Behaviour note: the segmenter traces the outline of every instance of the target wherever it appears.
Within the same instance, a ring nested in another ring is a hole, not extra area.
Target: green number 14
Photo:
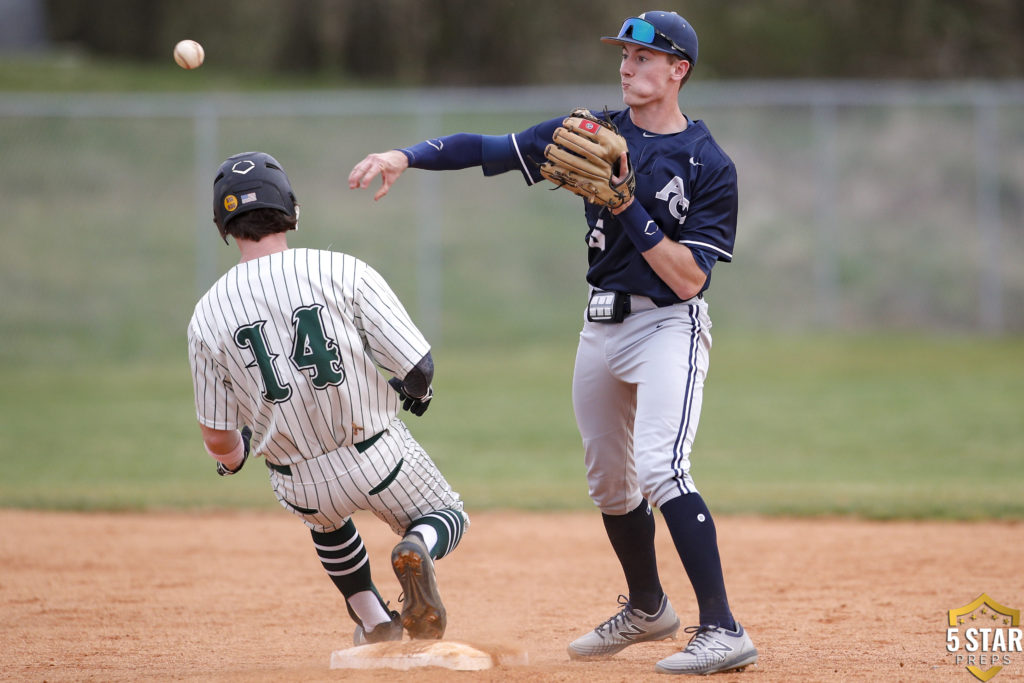
[[[345,379],[345,372],[337,342],[326,335],[321,314],[322,304],[315,304],[296,309],[292,314],[293,342],[290,359],[296,370],[309,372],[311,384],[318,390],[341,384]],[[280,354],[272,352],[265,333],[266,320],[262,320],[239,327],[234,334],[234,341],[239,348],[249,350],[255,359],[245,367],[259,367],[264,386],[263,399],[274,404],[290,399],[292,389],[280,376],[275,363]]]

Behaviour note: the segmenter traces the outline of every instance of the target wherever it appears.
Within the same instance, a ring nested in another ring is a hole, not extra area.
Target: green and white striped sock
[[[416,533],[423,538],[432,558],[439,559],[449,554],[457,547],[468,524],[464,516],[460,511],[449,509],[443,509],[428,514],[414,521],[411,525],[407,533]]]

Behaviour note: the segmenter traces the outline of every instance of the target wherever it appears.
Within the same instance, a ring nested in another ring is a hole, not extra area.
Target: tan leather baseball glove
[[[575,109],[554,132],[552,142],[545,149],[546,162],[540,165],[540,172],[548,180],[594,203],[612,208],[616,208],[628,202],[635,192],[635,178],[632,166],[628,161],[625,177],[616,184],[612,178],[620,174],[620,160],[623,153],[628,151],[626,141],[611,122],[596,116],[587,109]]]

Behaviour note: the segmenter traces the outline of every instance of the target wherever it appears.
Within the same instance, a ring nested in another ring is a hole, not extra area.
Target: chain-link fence
[[[435,344],[511,343],[576,335],[585,293],[585,226],[576,197],[525,186],[517,173],[486,180],[477,169],[439,174],[412,170],[383,201],[347,189],[347,173],[363,155],[462,130],[492,134],[516,131],[579,105],[620,107],[618,88],[566,87],[513,90],[350,91],[231,95],[0,95],[0,194],[4,211],[0,257],[0,328],[3,362],[76,362],[88,357],[127,358],[183,353],[184,328],[196,298],[237,256],[219,241],[211,221],[211,176],[226,155],[254,149],[270,152],[286,166],[302,206],[302,223],[291,245],[343,250],[364,258],[385,274]],[[717,266],[709,296],[715,323],[753,330],[936,331],[1019,334],[1024,328],[1024,89],[1022,83],[743,83],[696,83],[683,90],[683,111],[704,121],[739,167],[740,223],[734,263]]]

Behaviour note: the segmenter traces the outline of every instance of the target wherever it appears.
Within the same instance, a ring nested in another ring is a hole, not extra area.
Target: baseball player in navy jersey
[[[715,263],[732,260],[737,218],[737,176],[735,167],[702,121],[689,119],[679,108],[679,94],[698,60],[698,43],[693,27],[675,12],[653,11],[626,19],[617,35],[601,39],[621,48],[620,79],[625,109],[605,113],[627,140],[628,152],[612,185],[626,177],[629,161],[635,170],[634,197],[613,210],[594,203],[584,203],[590,293],[574,369],[573,404],[583,443],[590,497],[601,511],[607,535],[623,569],[628,591],[615,615],[569,644],[569,654],[574,660],[609,656],[637,642],[675,637],[681,623],[660,583],[655,556],[653,506],[660,509],[696,596],[700,623],[685,630],[692,635],[685,649],[655,664],[662,673],[704,674],[741,669],[756,662],[758,654],[744,628],[734,619],[727,599],[714,522],[690,474],[690,456],[697,429],[712,340],[705,292]],[[510,135],[454,134],[364,158],[349,174],[349,188],[367,188],[378,175],[382,181],[374,199],[383,197],[406,168],[445,170],[481,166],[485,176],[518,170],[530,186],[541,182],[540,163],[562,116]]]
[[[233,236],[241,256],[240,263],[223,275],[198,302],[188,328],[188,344],[198,419],[204,442],[221,476],[238,472],[252,453],[264,457],[272,488],[281,505],[304,520],[325,571],[343,595],[355,624],[355,645],[401,639],[405,629],[412,638],[442,638],[447,615],[437,587],[433,561],[453,552],[469,523],[459,497],[397,416],[400,407],[422,416],[432,400],[433,362],[429,346],[386,281],[364,261],[339,252],[288,248],[286,233],[297,227],[299,208],[286,173],[276,159],[260,151],[233,155],[220,166],[214,184],[214,220],[224,241]],[[403,593],[401,615],[389,608],[373,583],[368,555],[351,517],[358,510],[370,511],[401,537],[390,558]]]

